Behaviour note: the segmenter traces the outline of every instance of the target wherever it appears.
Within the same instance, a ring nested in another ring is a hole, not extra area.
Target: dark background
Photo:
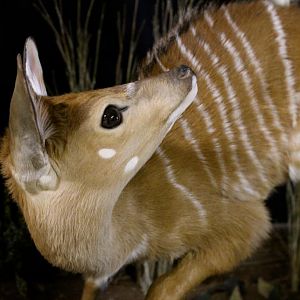
[[[64,93],[69,91],[65,75],[64,65],[56,45],[54,35],[38,11],[33,5],[35,1],[25,0],[1,0],[0,7],[0,135],[2,135],[8,122],[9,103],[13,90],[16,73],[16,54],[22,53],[25,40],[28,36],[32,36],[37,44],[41,61],[44,71],[45,82],[50,93]],[[56,274],[57,270],[48,265],[35,249],[16,205],[9,199],[4,188],[2,179],[0,177],[0,281],[15,280],[18,289],[22,289],[22,285],[30,282],[30,278],[44,274]],[[101,4],[105,1],[105,13],[100,53],[98,78],[96,88],[100,88],[114,85],[116,61],[119,47],[118,43],[116,22],[117,14],[126,4],[127,18],[128,22],[131,21],[134,1],[118,1],[114,0],[96,1],[95,12],[99,11]],[[155,0],[140,0],[137,22],[137,27],[145,22],[136,54],[139,59],[144,56],[153,43],[152,30],[152,20]],[[285,187],[278,187],[267,202],[271,212],[273,222],[286,222],[287,217],[285,197]],[[66,15],[72,21],[76,12],[75,1],[63,1]],[[96,12],[92,17],[92,25],[98,23],[99,17]],[[47,7],[53,8],[53,1],[43,1]],[[91,25],[91,34],[95,32]]]
[[[13,92],[16,70],[16,57],[18,53],[22,54],[25,40],[28,36],[32,36],[36,42],[44,72],[45,81],[49,94],[64,93],[69,91],[65,74],[64,63],[56,45],[54,35],[50,28],[34,5],[38,1],[24,0],[1,0],[0,5],[0,130],[1,137],[8,122],[10,98]],[[0,174],[0,299],[14,299],[20,294],[34,300],[40,292],[36,291],[44,285],[42,277],[49,282],[60,276],[68,276],[64,272],[52,267],[41,256],[34,246],[17,206],[8,196],[3,183],[3,179]],[[115,71],[117,56],[119,51],[116,21],[118,12],[122,12],[126,6],[127,24],[131,23],[134,1],[118,1],[114,0],[104,1],[95,0],[94,14],[92,14],[90,30],[92,35],[96,35],[96,27],[99,23],[101,7],[105,3],[105,14],[102,32],[98,73],[96,88],[100,88],[115,85]],[[141,58],[152,45],[151,17],[153,13],[153,0],[141,0],[137,17],[137,26],[145,23],[136,54]],[[64,15],[73,23],[76,12],[76,0],[63,0]],[[54,16],[53,1],[42,1]],[[17,290],[16,294],[9,294],[8,289]],[[82,0],[83,4],[87,5],[90,1]],[[130,39],[127,32],[126,40]],[[48,299],[53,299],[50,295]],[[76,288],[73,284],[72,289]]]

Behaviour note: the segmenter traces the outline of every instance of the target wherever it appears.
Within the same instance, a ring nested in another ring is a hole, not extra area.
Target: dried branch
[[[96,83],[99,58],[99,51],[104,15],[104,9],[102,5],[100,16],[100,21],[98,26],[95,49],[92,54],[91,48],[91,35],[89,32],[89,25],[91,21],[91,16],[95,6],[95,0],[90,0],[87,11],[84,13],[82,7],[82,0],[78,0],[77,4],[76,27],[74,31],[71,22],[67,26],[64,20],[63,6],[61,0],[54,0],[54,14],[50,14],[41,0],[39,0],[34,4],[53,32],[57,46],[65,64],[67,80],[71,91],[80,91],[94,88]],[[91,56],[95,62],[91,68]],[[85,19],[84,24],[82,24],[82,19]]]
[[[166,36],[171,29],[179,22],[181,21],[189,10],[196,9],[205,0],[199,1],[196,5],[194,0],[178,0],[174,2],[170,0],[156,0],[154,14],[152,21],[154,41],[158,41],[161,37]]]
[[[116,80],[116,85],[124,82],[128,82],[133,79],[133,75],[136,69],[137,65],[136,51],[138,43],[140,39],[141,34],[144,27],[144,21],[137,30],[137,16],[138,12],[139,0],[135,0],[133,14],[132,16],[131,29],[129,33],[129,43],[127,44],[124,43],[126,35],[126,23],[127,15],[126,8],[124,5],[122,12],[118,12],[117,17],[117,25],[118,35],[119,51],[117,60],[116,65],[116,72],[115,76]],[[125,48],[128,44],[128,56],[124,58],[124,53],[127,53]],[[123,72],[122,66],[125,67],[125,72]],[[123,79],[125,74],[125,80]]]
[[[136,23],[138,8],[139,4],[139,0],[135,0],[134,6],[133,17],[131,27],[130,38],[129,51],[127,68],[126,77],[126,82],[130,81],[131,78],[133,73],[136,66],[137,60],[135,59],[136,49],[144,26],[143,22],[137,32],[136,27]]]
[[[118,38],[119,50],[117,59],[116,66],[115,80],[116,84],[121,84],[123,80],[122,81],[123,78],[122,73],[123,75],[122,66],[122,60],[124,48],[125,31],[126,25],[126,7],[124,7],[122,12],[118,12],[117,15],[117,24]]]
[[[92,73],[91,86],[94,88],[96,84],[97,74],[98,67],[100,54],[100,45],[102,34],[103,22],[104,18],[105,4],[103,4],[101,11],[100,19],[97,32],[97,35],[95,49],[95,61],[92,68],[89,69],[93,70]],[[92,62],[88,63],[91,64],[91,63]]]

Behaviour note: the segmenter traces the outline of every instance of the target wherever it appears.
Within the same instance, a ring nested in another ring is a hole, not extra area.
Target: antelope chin
[[[198,92],[197,79],[195,75],[193,75],[192,78],[192,87],[190,91],[188,93],[186,97],[182,101],[176,109],[172,112],[167,121],[167,124],[168,128],[167,132],[169,132],[174,124],[181,115],[191,104],[194,100]]]

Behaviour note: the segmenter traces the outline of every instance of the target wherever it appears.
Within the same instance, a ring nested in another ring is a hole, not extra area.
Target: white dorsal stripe
[[[289,101],[289,112],[292,122],[292,126],[296,128],[297,122],[297,108],[296,104],[295,79],[293,75],[292,66],[291,62],[288,58],[287,47],[286,35],[283,28],[280,18],[276,11],[274,4],[269,1],[263,1],[264,7],[265,5],[266,10],[269,15],[275,32],[277,37],[275,39],[278,45],[278,53],[281,58],[284,69],[286,88]]]
[[[203,48],[210,59],[218,74],[222,77],[224,84],[228,100],[234,115],[234,122],[240,134],[240,140],[249,142],[243,143],[244,148],[245,146],[246,153],[250,158],[253,157],[253,153],[249,155],[249,151],[254,152],[252,148],[247,147],[248,144],[250,144],[247,131],[243,123],[239,103],[236,97],[236,94],[230,81],[227,72],[226,68],[221,63],[219,57],[214,54],[209,44],[203,40],[197,37],[196,29],[193,27],[191,27],[191,31],[194,37],[197,38],[199,45]],[[247,192],[255,196],[259,196],[246,178],[243,172],[241,171],[242,169],[237,151],[235,142],[230,138],[229,142],[231,146],[232,154],[232,159],[234,163],[235,167],[235,171],[241,183],[242,189],[247,189]],[[257,165],[255,169],[258,169]]]
[[[156,152],[160,158],[161,159],[166,171],[166,175],[169,181],[174,187],[178,190],[188,199],[189,199],[192,204],[196,209],[201,221],[205,224],[207,222],[206,217],[207,213],[203,206],[197,198],[183,185],[177,182],[176,177],[174,173],[174,171],[171,165],[171,163],[169,159],[166,155],[164,151],[161,147],[159,147]]]
[[[287,142],[287,137],[283,129],[276,106],[275,106],[271,97],[269,93],[266,79],[260,62],[256,55],[254,50],[246,36],[246,34],[238,28],[238,26],[231,17],[229,11],[224,5],[222,8],[224,12],[225,17],[228,23],[231,27],[238,38],[241,42],[244,48],[249,59],[250,64],[252,64],[254,68],[253,68],[255,72],[258,77],[263,93],[263,99],[268,109],[272,116],[273,122],[273,126],[279,130],[282,136],[281,139],[284,144],[288,143]]]

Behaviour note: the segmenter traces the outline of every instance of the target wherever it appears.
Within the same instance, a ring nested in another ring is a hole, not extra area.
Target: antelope
[[[208,277],[230,271],[255,251],[270,232],[271,222],[264,201],[275,187],[290,179],[298,183],[300,176],[300,127],[299,123],[300,77],[300,7],[295,5],[280,7],[267,0],[233,3],[217,7],[209,6],[201,12],[192,12],[168,35],[157,43],[140,66],[139,81],[104,89],[51,97],[47,96],[42,69],[34,40],[27,38],[22,59],[17,55],[17,75],[10,108],[9,124],[1,145],[1,164],[7,187],[21,209],[35,245],[45,258],[54,265],[66,270],[86,274],[89,278],[96,277],[99,284],[104,283],[123,266],[136,260],[179,259],[178,264],[169,272],[154,281],[146,296],[146,300],[177,300],[185,298],[192,289]]]

